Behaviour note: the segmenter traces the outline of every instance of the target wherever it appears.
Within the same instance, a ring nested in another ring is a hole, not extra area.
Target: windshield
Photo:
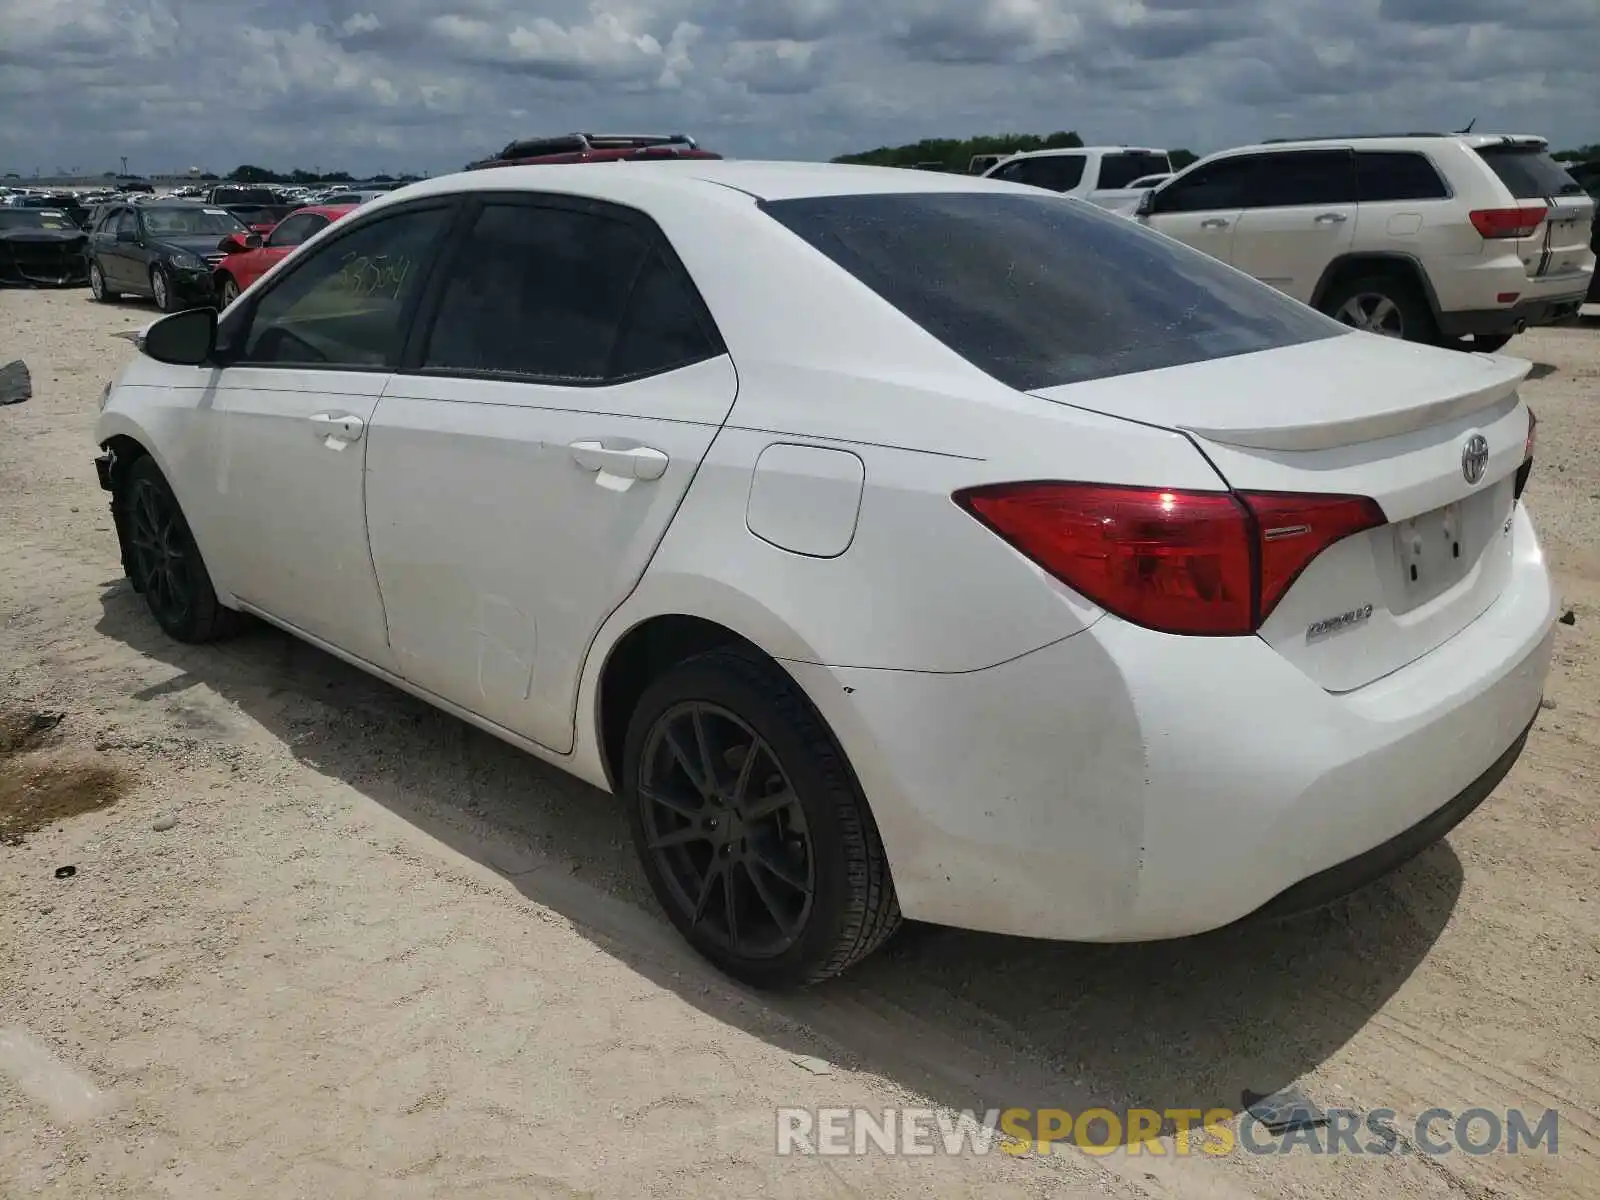
[[[220,237],[233,233],[246,232],[246,226],[230,213],[218,208],[165,208],[146,206],[140,210],[147,232],[153,237],[213,236]]]
[[[69,231],[76,231],[79,227],[63,212],[46,209],[0,209],[0,231],[16,229],[39,229]]]
[[[1584,189],[1560,164],[1541,148],[1522,146],[1486,146],[1478,149],[1479,153],[1517,200],[1584,194]]]
[[[1272,349],[1349,333],[1346,327],[1197,251],[1150,232],[1138,223],[1087,205],[1063,204],[1057,197],[979,192],[930,192],[822,197],[763,202],[762,209],[951,349],[1004,384],[1026,391]]]

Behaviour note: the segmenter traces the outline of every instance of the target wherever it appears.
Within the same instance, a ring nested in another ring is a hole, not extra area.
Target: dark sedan
[[[0,284],[31,286],[70,286],[83,284],[88,277],[85,250],[87,235],[63,211],[39,208],[0,207]]]
[[[96,299],[112,302],[124,294],[152,297],[162,312],[214,303],[213,268],[225,256],[219,245],[228,235],[249,233],[245,225],[226,210],[189,201],[158,201],[109,207],[91,231],[88,252],[90,285]]]

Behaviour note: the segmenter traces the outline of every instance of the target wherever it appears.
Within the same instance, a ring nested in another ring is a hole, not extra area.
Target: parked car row
[[[1124,147],[1089,147],[1025,152],[993,164],[985,176],[1047,188],[1109,207],[1222,260],[1353,327],[1389,336],[1474,350],[1497,350],[1523,329],[1566,319],[1596,295],[1595,251],[1600,248],[1592,171],[1588,187],[1551,157],[1545,138],[1518,135],[1415,134],[1282,140],[1221,151],[1151,185],[1132,176],[1165,169],[1165,152]]]

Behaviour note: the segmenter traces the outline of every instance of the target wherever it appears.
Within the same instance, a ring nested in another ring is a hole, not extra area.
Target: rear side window
[[[675,259],[664,253],[641,225],[597,213],[525,204],[486,204],[452,264],[422,365],[426,369],[504,374],[569,383],[592,383],[672,369],[721,353],[696,291]]]
[[[1031,390],[1283,347],[1349,332],[1342,326],[1202,253],[1153,234],[1131,220],[1094,209],[1021,194],[910,193],[807,198],[763,203],[766,212],[969,362],[1015,389]]]
[[[993,178],[1064,193],[1081,183],[1085,167],[1085,158],[1077,155],[1046,155],[1015,160],[994,173]]]
[[[1564,168],[1543,149],[1524,146],[1484,146],[1477,151],[1515,198],[1520,200],[1583,194],[1584,189]]]
[[[1168,173],[1171,168],[1166,156],[1161,154],[1128,153],[1106,154],[1102,159],[1097,186],[1102,189],[1123,189],[1145,175]]]
[[[1360,202],[1428,200],[1448,198],[1448,190],[1432,163],[1424,156],[1415,152],[1358,151],[1355,155]]]

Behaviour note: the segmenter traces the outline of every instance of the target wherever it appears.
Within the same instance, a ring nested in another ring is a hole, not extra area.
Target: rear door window
[[[1520,200],[1584,194],[1584,189],[1565,169],[1542,148],[1527,146],[1491,146],[1479,147],[1478,153],[1515,198]]]
[[[1358,151],[1355,156],[1360,201],[1366,203],[1443,199],[1448,197],[1448,190],[1438,172],[1426,156],[1416,152]]]
[[[1276,208],[1355,203],[1358,192],[1353,153],[1348,150],[1289,151],[1259,155],[1253,158],[1253,168],[1245,181],[1241,208]]]
[[[1014,389],[1031,390],[1277,348],[1347,333],[1347,328],[1198,251],[1174,243],[1119,215],[1024,194],[930,192],[809,198],[763,202],[763,210],[962,357]]]
[[[423,370],[504,375],[567,385],[591,384],[671,370],[723,352],[698,294],[679,263],[647,224],[602,213],[538,203],[486,203],[452,264],[421,365]]]

